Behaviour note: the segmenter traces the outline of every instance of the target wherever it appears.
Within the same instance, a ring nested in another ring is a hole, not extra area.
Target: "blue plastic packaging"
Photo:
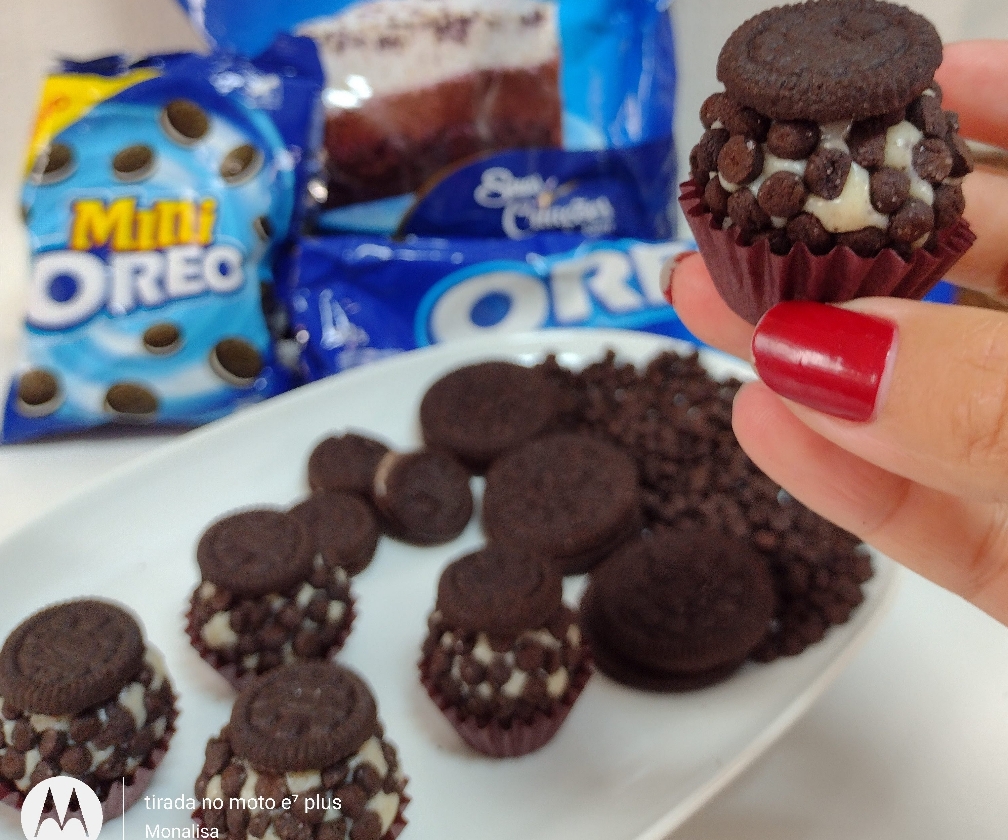
[[[304,207],[299,198],[310,175],[312,133],[317,133],[321,72],[312,43],[287,37],[252,61],[232,55],[172,54],[130,63],[117,56],[86,63],[69,62],[44,85],[22,198],[31,249],[31,269],[23,353],[5,404],[2,441],[12,442],[112,423],[200,424],[286,389],[291,375],[276,363],[262,307],[263,290],[272,282],[274,258],[291,244]]]

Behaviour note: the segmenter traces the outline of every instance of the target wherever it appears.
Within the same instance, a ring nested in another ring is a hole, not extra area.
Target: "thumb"
[[[920,484],[954,495],[981,500],[1008,500],[1008,314],[975,308],[938,305],[888,298],[864,298],[839,306],[802,302],[782,303],[770,310],[757,325],[752,342],[753,364],[764,383],[785,399],[798,418],[827,439],[867,461]]]

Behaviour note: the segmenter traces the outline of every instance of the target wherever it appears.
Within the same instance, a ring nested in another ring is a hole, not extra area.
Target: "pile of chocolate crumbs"
[[[716,381],[705,371],[696,353],[684,357],[667,351],[653,359],[642,372],[630,364],[618,364],[613,350],[603,360],[575,373],[563,367],[551,356],[539,366],[570,395],[561,423],[568,429],[602,435],[626,449],[636,459],[643,488],[643,505],[646,521],[682,528],[710,526],[751,541],[769,559],[777,592],[777,610],[771,633],[751,655],[760,662],[798,653],[823,638],[829,626],[845,622],[863,598],[861,585],[872,576],[871,558],[860,540],[806,508],[760,471],[743,452],[731,428],[731,402],[742,383],[736,379]]]

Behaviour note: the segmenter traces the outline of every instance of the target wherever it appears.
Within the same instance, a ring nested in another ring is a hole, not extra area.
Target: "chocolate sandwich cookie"
[[[124,420],[136,420],[140,421],[150,419],[157,414],[159,403],[157,396],[144,385],[136,382],[122,382],[111,385],[106,392],[104,404],[105,410],[114,414]]]
[[[348,574],[341,565],[328,565],[301,518],[278,510],[254,509],[231,514],[213,523],[200,537],[196,553],[202,579],[192,597],[186,628],[194,646],[206,660],[235,685],[286,662],[326,658],[335,654],[342,646],[350,630],[354,614]]]
[[[161,112],[160,123],[167,136],[175,142],[185,146],[192,146],[206,136],[210,129],[210,119],[203,108],[191,100],[182,98],[178,98],[168,102]]]
[[[716,71],[726,90],[706,98],[700,114],[705,133],[691,154],[691,180],[682,186],[681,204],[722,296],[737,313],[753,323],[778,300],[803,299],[838,302],[865,295],[922,296],[972,243],[973,237],[962,217],[961,178],[973,169],[971,154],[958,134],[958,118],[941,108],[941,90],[932,77],[942,58],[942,45],[934,25],[908,8],[877,0],[818,0],[768,9],[740,25],[720,52]]]
[[[738,668],[769,633],[775,609],[774,583],[766,560],[755,548],[715,530],[699,529],[681,532],[660,528],[626,545],[594,570],[582,602],[582,626],[598,667],[612,678],[638,688],[659,691],[680,691],[704,687],[725,679]]]
[[[82,599],[53,605],[29,617],[10,634],[0,651],[0,799],[19,808],[27,791],[52,775],[72,775],[90,786],[102,802],[105,819],[113,817],[138,799],[168,747],[176,717],[175,697],[159,653],[145,645],[142,630],[134,618],[121,607],[105,601]]]
[[[637,470],[632,458],[613,444],[589,435],[561,432],[538,438],[508,452],[495,461],[487,473],[483,501],[482,520],[484,531],[492,542],[509,543],[527,551],[542,554],[554,560],[566,575],[585,572],[626,540],[638,534],[641,526]]]
[[[226,183],[232,186],[238,186],[254,178],[264,164],[264,157],[261,151],[251,144],[246,143],[238,146],[229,151],[220,165],[219,174]]]
[[[156,155],[153,149],[145,144],[136,144],[124,148],[115,154],[112,160],[112,173],[116,179],[122,182],[133,183],[143,180],[153,173],[156,161]]]
[[[452,562],[439,578],[436,605],[428,621],[429,633],[423,645],[420,674],[427,691],[467,743],[480,752],[497,757],[522,755],[542,747],[558,730],[590,676],[590,664],[575,613],[562,602],[562,576],[553,562],[506,546],[491,545]]]
[[[46,369],[38,368],[26,371],[19,376],[17,387],[17,411],[25,416],[36,417],[44,416],[52,413],[58,409],[63,400],[63,396],[58,379],[52,372]]]
[[[290,509],[290,514],[300,520],[314,540],[316,549],[328,567],[340,566],[351,576],[361,572],[371,561],[377,548],[380,532],[375,514],[369,504],[355,494],[336,491],[319,491]]]
[[[502,452],[537,435],[547,428],[558,412],[559,407],[557,390],[534,369],[503,361],[490,361],[464,367],[453,371],[435,382],[424,395],[418,412],[424,440],[428,447],[445,449],[453,453],[470,469],[480,473]]]
[[[164,356],[173,354],[182,348],[183,340],[182,331],[178,325],[168,322],[159,322],[153,324],[144,331],[141,337],[142,344],[145,350],[154,355]]]
[[[264,367],[263,357],[251,343],[241,338],[229,337],[218,342],[210,352],[209,363],[212,370],[227,383],[236,387],[246,388],[254,384]]]
[[[399,765],[396,749],[385,737],[374,698],[367,684],[353,672],[329,662],[287,664],[250,683],[236,698],[230,720],[218,736],[207,743],[205,762],[195,785],[196,798],[202,805],[192,816],[206,828],[232,840],[270,836],[300,840],[393,840],[405,826],[406,780]],[[215,802],[224,803],[222,808],[206,807]]]
[[[463,531],[474,513],[469,471],[452,455],[444,451],[426,450],[404,453],[389,450],[380,462],[375,474],[371,498],[382,517],[385,529],[394,538],[417,545],[435,545],[449,542]]]
[[[76,169],[76,161],[72,148],[64,143],[54,142],[40,155],[33,169],[32,176],[34,180],[43,185],[55,184],[70,177]]]
[[[349,432],[341,435],[327,437],[314,447],[309,457],[307,469],[309,486],[313,492],[329,490],[353,492],[370,498],[378,465],[390,449],[384,444],[361,434]]]

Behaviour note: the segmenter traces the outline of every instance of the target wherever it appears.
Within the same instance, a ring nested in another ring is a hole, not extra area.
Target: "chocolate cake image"
[[[328,205],[334,207],[413,192],[440,170],[473,156],[511,148],[559,147],[562,141],[558,35],[555,4],[542,2],[491,3],[486,0],[379,0],[355,4],[340,14],[307,22],[297,32],[315,40],[328,85],[324,94],[326,163],[329,179]]]

